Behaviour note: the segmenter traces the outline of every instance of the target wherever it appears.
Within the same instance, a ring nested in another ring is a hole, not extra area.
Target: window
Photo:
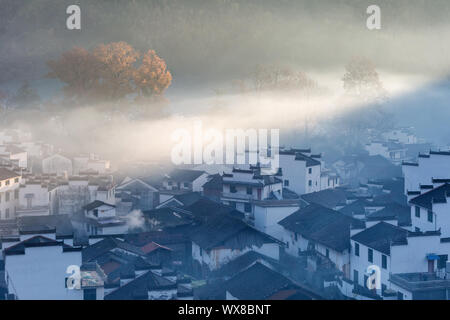
[[[359,283],[359,274],[357,270],[354,270],[353,277],[353,282],[358,285]]]
[[[14,193],[14,197],[16,200],[19,199],[19,190],[15,190]]]
[[[415,228],[415,232],[420,232],[420,228],[416,227]]]
[[[184,182],[184,186],[185,188],[189,188],[189,182]]]
[[[326,249],[326,257],[329,258],[329,249]]]
[[[200,256],[202,256],[203,252],[201,247],[199,250]]]
[[[83,292],[83,299],[86,300],[97,300],[96,291],[96,289],[84,289]]]
[[[312,174],[312,168],[309,168],[308,171],[309,174]]]
[[[309,180],[308,182],[308,186],[312,186],[312,180]]]
[[[415,209],[415,217],[420,218],[420,207],[416,206]]]
[[[15,178],[14,181],[16,183],[20,182],[19,181],[19,178]]]
[[[250,203],[245,203],[244,206],[244,210],[246,213],[250,213],[252,208]]]
[[[400,300],[404,300],[404,296],[403,293],[399,292],[397,292],[397,299]]]
[[[288,187],[289,185],[289,180],[284,180],[284,186]]]
[[[373,250],[369,248],[368,251],[368,260],[369,262],[373,262]]]
[[[94,216],[97,217],[98,217],[98,209],[94,209],[93,212]]]
[[[230,193],[236,193],[237,192],[236,187],[237,186],[232,186],[234,185],[230,186]]]
[[[428,210],[427,215],[427,219],[429,222],[433,222],[433,212],[430,210]]]
[[[355,242],[355,256],[359,256],[359,244]]]
[[[386,255],[382,255],[382,267],[383,269],[387,269],[387,257]]]
[[[248,195],[252,195],[253,192],[251,191],[253,191],[252,188],[253,187],[248,187],[246,188],[246,192]]]
[[[298,235],[299,234],[295,233],[294,234],[295,241],[298,241]]]
[[[10,194],[11,193],[7,192],[5,194],[5,200],[7,203],[10,199]]]
[[[10,180],[6,180],[5,185],[10,185]]]

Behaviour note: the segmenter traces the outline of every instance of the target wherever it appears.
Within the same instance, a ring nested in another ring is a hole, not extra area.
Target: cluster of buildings
[[[422,139],[418,138],[414,133],[414,127],[405,127],[403,128],[394,129],[380,133],[373,133],[370,136],[368,141],[365,146],[365,150],[369,153],[370,156],[374,156],[379,155],[396,165],[400,165],[404,161],[415,159],[418,153],[426,150],[430,150],[431,144],[427,143]]]
[[[450,266],[447,262],[450,249],[450,222],[447,216],[447,198],[450,194],[450,153],[439,151],[420,153],[412,161],[405,161],[399,166],[379,155],[355,155],[339,159],[327,166],[321,155],[312,153],[310,149],[281,149],[279,156],[280,170],[268,175],[259,164],[236,167],[168,167],[146,164],[116,168],[96,155],[69,155],[48,144],[31,142],[30,136],[19,131],[0,132],[0,239],[0,299],[146,300],[241,299],[267,300],[362,299],[368,300],[447,299],[450,286]],[[414,142],[406,135],[396,133],[401,143]]]

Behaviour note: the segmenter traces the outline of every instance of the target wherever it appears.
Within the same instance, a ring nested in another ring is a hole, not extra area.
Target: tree
[[[166,62],[156,54],[155,50],[149,50],[143,57],[141,66],[137,69],[134,80],[139,96],[144,97],[160,97],[170,85],[172,80],[172,76],[170,72],[167,68]]]
[[[139,52],[137,51],[130,45],[125,42],[116,42],[105,45],[103,44],[94,49],[94,55],[100,64],[100,68],[99,73],[101,78],[101,82],[99,86],[100,93],[104,98],[111,99],[119,99],[123,98],[134,91],[133,82],[136,71],[134,65],[140,56]]]
[[[255,70],[251,75],[255,91],[269,91],[273,90],[290,91],[302,91],[309,94],[318,89],[318,84],[302,71],[298,72],[291,70],[293,69],[279,67],[279,66],[272,65],[270,66],[257,66]]]
[[[370,60],[362,57],[354,57],[346,67],[346,72],[342,78],[345,91],[348,96],[359,99],[364,102],[381,102],[386,99],[387,95],[386,90],[384,89],[374,65]]]
[[[85,49],[81,48],[74,48],[71,50],[63,53],[59,59],[49,61],[47,64],[51,70],[46,77],[59,79],[61,82],[65,83],[65,87],[63,89],[64,93],[67,98],[74,98],[84,102],[90,99],[99,86],[100,74],[100,63],[94,55]]]

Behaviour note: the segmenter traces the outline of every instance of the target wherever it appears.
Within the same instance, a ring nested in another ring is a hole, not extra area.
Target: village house
[[[72,160],[68,157],[64,156],[60,154],[54,154],[49,156],[42,159],[42,173],[47,174],[54,174],[66,176],[73,174],[73,165]]]
[[[221,202],[232,207],[241,212],[245,213],[246,217],[253,220],[253,209],[252,200],[264,200],[273,197],[277,197],[281,200],[283,188],[282,181],[278,176],[270,175],[261,175],[259,169],[240,169],[234,168],[231,174],[223,174],[222,179],[222,188]]]
[[[114,188],[115,192],[116,202],[118,206],[129,209],[123,210],[119,210],[121,211],[120,215],[125,214],[132,210],[150,210],[154,208],[160,204],[160,194],[158,189],[140,179],[136,178],[126,178]],[[131,206],[124,206],[124,203],[129,203]]]
[[[448,172],[450,172],[450,152],[434,151],[430,151],[429,154],[419,154],[416,162],[403,162],[402,167],[403,175],[405,180],[404,187],[404,193],[411,192],[420,191],[422,185],[428,185],[432,184],[432,179],[446,179],[450,178]]]
[[[129,228],[127,224],[126,218],[117,216],[114,205],[98,200],[96,200],[84,206],[84,210],[77,213],[72,216],[72,222],[74,227],[86,230],[88,235],[114,235],[127,233]]]
[[[28,168],[28,158],[27,151],[21,148],[14,144],[9,144],[5,145],[0,145],[0,157],[5,158],[16,164],[19,168],[24,169]]]
[[[383,138],[388,141],[390,140],[395,141],[402,144],[414,144],[418,143],[418,138],[413,134],[414,128],[412,127],[404,127],[406,128],[401,128],[390,130],[386,132],[382,133]]]
[[[192,244],[192,258],[194,261],[194,269],[197,274],[207,275],[210,271],[220,268],[223,265],[237,257],[251,250],[258,252],[275,259],[278,259],[279,253],[280,242],[273,238],[255,229],[244,222],[227,214],[222,214],[211,219],[206,223],[192,230],[191,234]]]
[[[310,155],[311,151],[310,149],[291,149],[289,150],[280,150],[279,155],[279,164],[283,174],[282,181],[283,179],[283,186],[290,189],[300,195],[321,190],[321,168],[322,164],[319,155]]]
[[[380,276],[381,286],[372,291],[381,297],[392,294],[397,289],[391,286],[390,277],[395,274],[399,274],[421,272],[435,273],[444,272],[450,246],[450,243],[443,239],[439,231],[419,232],[412,232],[396,226],[390,223],[380,222],[362,231],[355,231],[351,238],[351,257],[352,277],[353,283],[357,286],[367,287],[368,271],[368,266],[376,265],[381,272]]]
[[[167,175],[163,181],[162,185],[163,189],[170,190],[184,190],[188,191],[201,192],[203,184],[207,182],[208,174],[204,171],[185,169],[174,169]]]
[[[370,156],[374,156],[379,155],[391,161],[393,164],[398,165],[402,163],[406,158],[406,154],[407,148],[402,144],[392,141],[386,141],[388,142],[380,141],[375,140],[365,145],[365,149],[369,154]]]
[[[285,247],[285,252],[295,257],[303,255],[314,255],[328,259],[335,265],[337,269],[343,273],[346,278],[350,278],[350,235],[351,229],[359,228],[363,228],[364,222],[358,220],[337,211],[322,206],[317,204],[312,204],[304,208],[298,210],[282,220],[278,223],[285,229],[284,239]]]
[[[16,211],[19,206],[19,190],[21,178],[21,175],[15,172],[5,168],[0,167],[0,219],[10,219],[16,217]]]

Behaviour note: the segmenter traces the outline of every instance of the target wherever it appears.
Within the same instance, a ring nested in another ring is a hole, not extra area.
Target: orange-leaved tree
[[[101,95],[105,97],[105,98],[118,99],[122,98],[134,91],[133,85],[133,80],[135,73],[135,69],[134,65],[140,56],[139,52],[130,45],[125,42],[116,42],[114,43],[100,45],[94,49],[94,55],[100,63],[100,75],[102,80],[100,86]]]
[[[74,48],[63,53],[60,58],[56,60],[52,60],[47,63],[50,71],[46,77],[58,79],[65,84],[63,90],[67,98],[75,98],[79,100],[85,100],[97,89],[100,77],[99,74],[99,70],[100,66],[95,56],[84,48]]]
[[[156,54],[155,50],[150,50],[143,56],[142,63],[135,74],[135,83],[139,96],[148,97],[160,97],[170,85],[172,80],[172,76],[170,72],[167,68],[166,62]]]

